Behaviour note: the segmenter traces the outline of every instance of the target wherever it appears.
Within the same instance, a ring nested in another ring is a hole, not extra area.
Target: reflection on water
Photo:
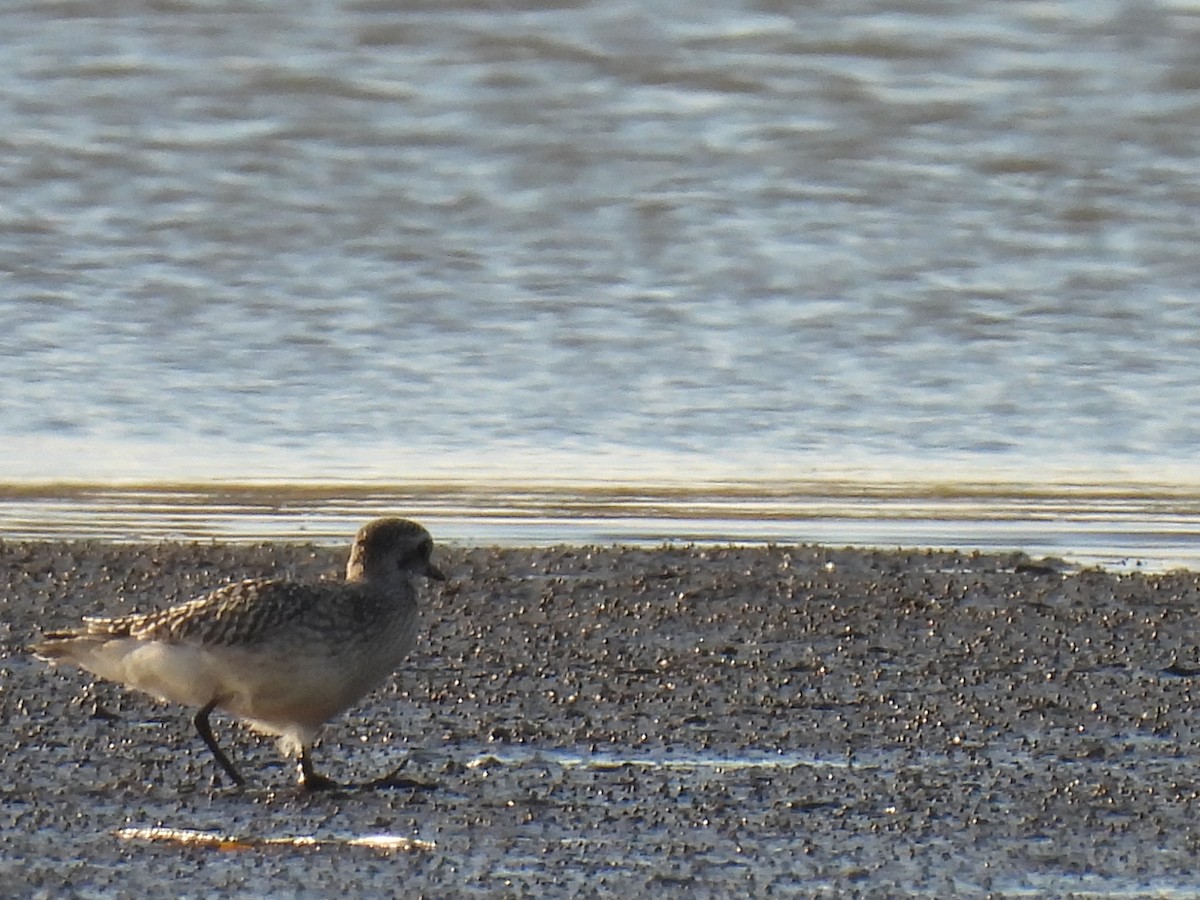
[[[221,850],[244,850],[268,847],[294,848],[360,847],[388,852],[417,850],[428,851],[436,848],[436,843],[392,834],[352,835],[317,837],[309,835],[292,836],[239,835],[164,826],[127,827],[116,830],[117,839],[130,841],[163,842],[189,846],[210,847]]]
[[[711,770],[718,772],[746,769],[791,768],[801,766],[816,768],[875,768],[877,763],[862,764],[846,757],[821,757],[803,751],[748,752],[734,756],[689,751],[660,753],[649,755],[595,752],[584,754],[575,751],[550,748],[527,749],[515,746],[507,746],[502,750],[484,753],[466,763],[467,768],[487,768],[493,766],[535,766],[541,763],[568,768],[608,770],[629,766],[635,767],[692,770]]]
[[[308,541],[342,545],[364,520],[383,514],[401,514],[421,520],[445,543],[473,545],[499,545],[715,543],[852,545],[885,548],[934,547],[991,551],[1021,550],[1034,557],[1055,556],[1082,565],[1159,570],[1177,567],[1200,568],[1200,492],[1177,488],[1074,486],[1023,490],[1006,485],[976,486],[789,482],[656,487],[644,485],[483,485],[465,481],[406,485],[237,485],[113,486],[11,485],[0,491],[0,534],[9,539],[141,541],[183,539]]]

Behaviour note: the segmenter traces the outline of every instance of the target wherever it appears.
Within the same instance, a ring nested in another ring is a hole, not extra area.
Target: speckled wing
[[[142,640],[155,640],[170,643],[193,643],[212,646],[251,646],[268,640],[280,630],[309,618],[317,606],[335,604],[349,592],[346,585],[328,581],[309,585],[285,580],[257,579],[228,585],[195,600],[152,613],[131,615],[112,619],[87,619],[87,632],[91,635],[127,636]]]

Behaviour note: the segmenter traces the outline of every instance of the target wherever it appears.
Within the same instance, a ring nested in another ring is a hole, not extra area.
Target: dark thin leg
[[[339,786],[335,781],[314,771],[307,747],[302,747],[299,756],[299,770],[300,774],[299,781],[301,787],[307,790],[319,790],[335,788]]]
[[[217,701],[213,700],[203,707],[192,720],[199,734],[227,776],[239,787],[245,784],[244,780],[218,745],[212,733],[208,718],[210,714],[217,705]]]

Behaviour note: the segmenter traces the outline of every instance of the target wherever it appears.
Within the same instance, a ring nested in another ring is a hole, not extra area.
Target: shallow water
[[[311,485],[45,486],[32,486],[0,492],[0,533],[11,539],[132,541],[194,539],[232,541],[312,541],[341,547],[363,522],[377,515],[403,514],[422,521],[441,543],[500,546],[714,544],[816,544],[895,548],[939,547],[989,551],[1020,550],[1035,557],[1052,556],[1076,565],[1154,571],[1182,567],[1200,570],[1200,495],[1184,495],[1179,488],[1072,486],[1061,485],[1036,491],[1004,484],[969,488],[942,485],[839,485],[836,494],[820,482],[697,486],[516,484]]]
[[[41,0],[11,4],[0,46],[0,186],[0,389],[0,479],[17,481],[410,480],[450,466],[470,476],[619,478],[622,471],[711,469],[739,481],[765,470],[795,479],[855,464],[885,483],[896,466],[938,468],[964,456],[989,479],[1006,466],[1034,486],[1055,483],[1052,470],[1095,481],[1118,468],[1182,470],[1175,483],[1199,486],[1194,386],[1200,379],[1194,269],[1200,17],[1189,2],[1146,2],[785,4],[754,2],[441,3],[398,6],[369,0],[313,0],[284,8],[239,2]]]

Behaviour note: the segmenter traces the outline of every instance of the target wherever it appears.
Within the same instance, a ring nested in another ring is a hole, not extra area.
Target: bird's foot
[[[335,781],[325,776],[315,772],[309,755],[308,748],[304,747],[300,750],[299,761],[299,783],[302,789],[310,792],[324,790],[331,790],[341,786]]]
[[[89,717],[95,720],[101,720],[107,722],[115,722],[120,721],[121,717],[120,715],[109,710],[103,706],[97,701]]]
[[[245,780],[235,772],[233,773],[225,773],[223,778],[221,774],[214,773],[211,780],[212,787],[215,789],[222,789],[230,786],[235,789],[240,789],[245,788],[246,784]]]
[[[327,790],[332,790],[341,787],[338,782],[326,776],[312,772],[302,773],[298,783],[303,790],[311,792]]]
[[[343,785],[314,771],[306,749],[301,752],[299,767],[299,783],[302,789],[309,792],[342,788],[370,790],[384,788],[408,789],[428,791],[436,789],[437,785],[401,776],[409,761],[407,757],[394,769],[384,776],[365,782],[347,785]]]

